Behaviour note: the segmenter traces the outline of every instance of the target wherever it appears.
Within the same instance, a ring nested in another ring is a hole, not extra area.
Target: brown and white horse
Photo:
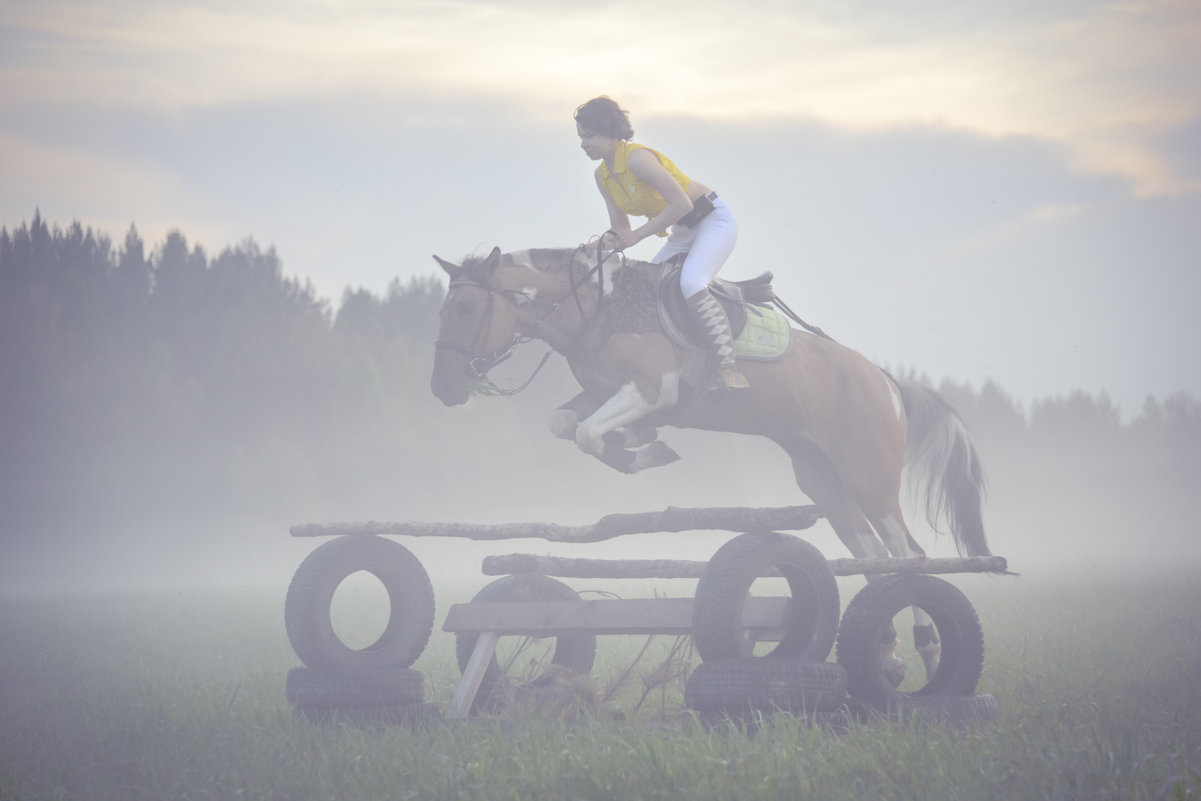
[[[959,416],[933,391],[917,384],[896,381],[857,352],[826,338],[796,331],[785,357],[771,362],[742,361],[739,366],[751,386],[710,401],[680,383],[683,351],[661,330],[650,280],[637,280],[658,266],[629,261],[606,280],[596,261],[579,248],[527,250],[467,259],[460,266],[435,257],[451,279],[442,311],[431,385],[433,393],[447,405],[463,404],[484,379],[488,369],[528,338],[542,340],[564,355],[584,391],[556,411],[550,425],[556,436],[573,440],[581,450],[629,472],[674,460],[675,454],[655,437],[655,424],[765,436],[789,454],[798,486],[819,508],[854,557],[924,556],[905,523],[899,503],[902,469],[907,463],[924,494],[931,525],[945,521],[961,554],[990,556],[981,515],[983,480],[977,453]],[[930,676],[937,665],[939,651],[928,616],[915,607],[915,639]],[[614,442],[630,457],[614,465]]]

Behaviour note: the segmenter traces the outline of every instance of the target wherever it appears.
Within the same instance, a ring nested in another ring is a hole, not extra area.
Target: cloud
[[[35,205],[41,206],[44,216],[50,217],[59,211],[88,217],[87,222],[121,230],[129,225],[129,219],[114,220],[106,216],[114,199],[143,197],[162,198],[175,195],[179,188],[170,174],[148,162],[135,163],[90,151],[59,146],[45,147],[31,141],[0,134],[0,186],[4,187],[3,196],[5,209],[20,215],[32,215]],[[29,204],[27,208],[6,208],[14,201]],[[49,187],[53,187],[53,198],[47,197]]]
[[[1126,176],[1143,195],[1197,188],[1197,177],[1181,175],[1159,149],[1158,140],[1166,133],[1201,117],[1201,6],[1180,0],[1153,0],[1130,4],[1060,3],[1052,9],[1011,8],[1009,3],[974,4],[971,10],[933,1],[902,12],[879,4],[765,3],[738,15],[716,0],[661,2],[648,25],[632,25],[646,10],[631,0],[566,4],[535,0],[488,2],[410,0],[396,3],[344,2],[165,4],[128,1],[99,5],[62,1],[15,6],[5,22],[5,96],[10,105],[77,103],[174,109],[275,98],[362,94],[402,106],[407,98],[502,101],[534,119],[558,119],[591,94],[608,92],[642,113],[696,118],[817,119],[854,130],[936,123],[992,135],[1021,134],[1063,143],[1080,169]]]

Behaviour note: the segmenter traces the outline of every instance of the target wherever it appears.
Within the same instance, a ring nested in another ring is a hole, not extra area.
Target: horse
[[[712,399],[680,381],[687,352],[663,331],[654,295],[654,278],[662,266],[622,258],[605,286],[605,254],[579,247],[533,249],[468,258],[457,264],[434,257],[450,279],[441,312],[431,383],[432,392],[447,406],[463,404],[487,379],[487,372],[526,340],[539,339],[564,356],[583,391],[553,412],[550,423],[552,434],[575,442],[580,450],[628,473],[659,466],[679,457],[657,437],[657,425],[764,436],[789,455],[797,486],[820,509],[843,544],[856,558],[925,556],[907,526],[899,502],[904,467],[925,499],[926,515],[935,531],[945,522],[961,555],[991,556],[982,519],[984,481],[978,453],[960,416],[933,389],[895,378],[856,351],[822,335],[796,330],[783,357],[773,361],[738,361],[750,385]],[[938,666],[940,647],[931,619],[924,611],[914,606],[914,643],[930,677]]]

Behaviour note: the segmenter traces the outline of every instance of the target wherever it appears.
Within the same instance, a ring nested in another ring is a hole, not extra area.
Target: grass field
[[[384,728],[321,726],[294,718],[284,697],[284,675],[297,663],[282,628],[283,589],[89,597],[64,600],[8,599],[0,602],[0,799],[551,799],[1062,799],[1130,801],[1201,798],[1201,585],[1191,579],[1057,583],[1021,578],[956,580],[974,601],[983,623],[988,651],[980,691],[998,697],[1000,720],[963,729],[872,722],[834,734],[794,720],[777,721],[754,735],[704,730],[683,711],[679,681],[657,691],[634,712],[639,687],[580,719],[475,720]],[[416,666],[426,674],[426,698],[445,708],[458,676],[450,637],[439,632]],[[618,672],[639,643],[602,637],[595,679],[600,687]]]

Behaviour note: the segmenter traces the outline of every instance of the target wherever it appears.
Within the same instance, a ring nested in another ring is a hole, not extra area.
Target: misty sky
[[[50,223],[83,222],[120,240],[133,222],[152,248],[176,228],[211,254],[248,236],[277,249],[288,273],[308,279],[335,304],[348,285],[382,293],[392,279],[433,273],[432,252],[452,259],[491,248],[574,245],[608,226],[571,118],[573,107],[596,94],[609,93],[631,110],[637,140],[655,146],[731,202],[742,223],[741,243],[723,275],[739,279],[772,268],[779,293],[803,316],[880,363],[975,384],[992,379],[1023,403],[1073,391],[1108,392],[1127,417],[1138,412],[1146,395],[1201,394],[1201,324],[1194,309],[1201,294],[1201,8],[1195,0],[1136,2],[792,2],[471,0],[132,2],[0,0],[0,224],[12,230],[39,210]],[[649,258],[656,245],[644,242],[633,254]]]

